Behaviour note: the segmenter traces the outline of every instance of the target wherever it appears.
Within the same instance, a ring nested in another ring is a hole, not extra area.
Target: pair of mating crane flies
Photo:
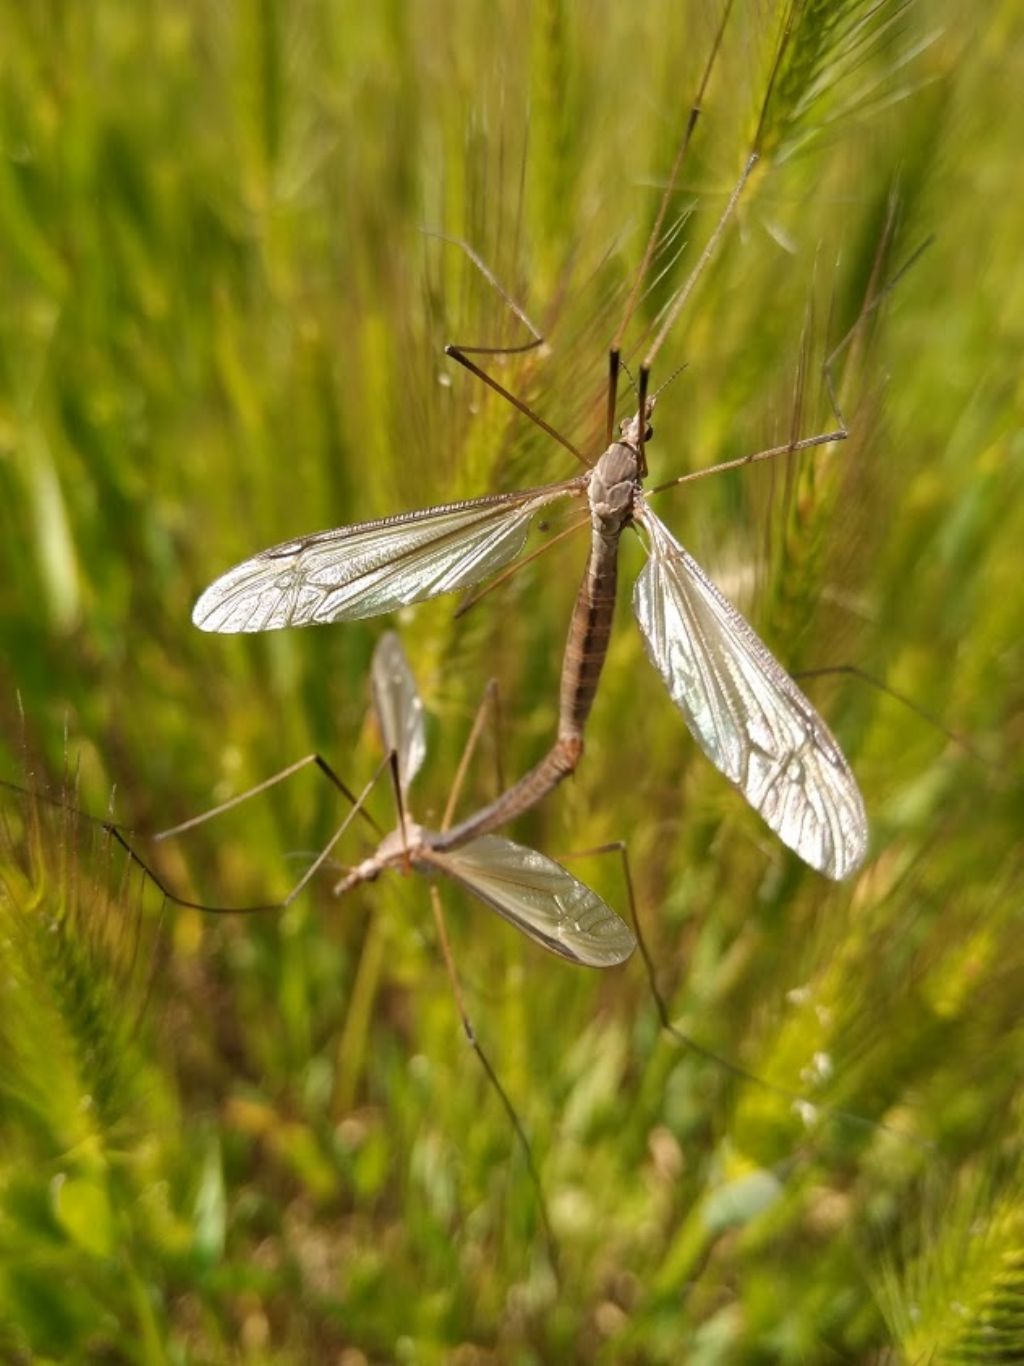
[[[610,351],[606,450],[594,464],[466,355],[472,349],[449,345],[446,351],[570,449],[588,469],[556,484],[430,508],[286,541],[240,563],[210,585],[195,604],[192,621],[203,630],[223,633],[252,632],[365,618],[475,585],[520,556],[534,515],[561,500],[586,500],[592,537],[589,558],[573,611],[561,674],[557,739],[540,763],[488,805],[452,827],[430,832],[407,819],[402,798],[422,756],[418,696],[395,636],[384,637],[373,662],[374,695],[399,800],[399,827],[337,886],[342,892],[394,865],[445,871],[545,947],[574,961],[602,967],[620,962],[632,952],[634,937],[610,908],[556,863],[490,833],[536,804],[577,767],[609,640],[616,593],[618,546],[626,527],[640,532],[649,556],[634,588],[633,607],[648,653],[699,745],[780,838],[813,868],[833,879],[844,879],[860,865],[866,850],[867,822],[859,789],[837,742],[811,704],[748,624],[649,507],[643,486],[656,395],[648,395],[649,363],[717,243],[757,158],[752,154],[694,271],[676,298],[638,375],[638,410],[613,441],[619,350]],[[683,476],[670,484],[845,438],[845,427]],[[328,855],[326,849],[303,879],[302,886]]]
[[[647,393],[651,363],[716,249],[756,162],[760,136],[692,272],[668,307],[639,369],[636,412],[614,438],[621,342],[650,266],[732,3],[728,3],[610,354],[605,451],[595,463],[469,357],[489,348],[448,346],[446,352],[563,444],[587,469],[557,484],[449,504],[289,540],[242,562],[211,584],[196,602],[192,621],[207,632],[236,633],[362,619],[507,575],[523,550],[533,517],[561,500],[586,502],[586,511],[569,530],[591,523],[591,551],[574,607],[563,661],[557,739],[542,760],[494,801],[453,826],[451,820],[463,774],[484,717],[479,713],[438,832],[422,828],[408,816],[407,790],[425,755],[422,704],[396,635],[385,634],[374,653],[371,689],[387,756],[358,797],[350,792],[319,755],[308,756],[246,793],[169,831],[172,836],[315,762],[353,804],[347,817],[286,899],[290,902],[324,864],[358,813],[371,820],[363,805],[377,779],[390,767],[398,811],[398,827],[335,884],[339,895],[391,868],[445,873],[545,948],[575,963],[606,968],[628,959],[637,943],[631,930],[603,900],[556,862],[492,832],[541,800],[576,768],[608,645],[615,601],[619,542],[627,527],[638,532],[649,556],[634,588],[633,607],[649,655],[700,747],[782,840],[813,868],[836,881],[854,873],[866,853],[867,823],[862,797],[838,744],[814,708],[748,624],[649,507],[643,485],[656,395]],[[430,887],[434,918],[462,1024],[523,1145],[551,1241],[543,1194],[526,1134],[467,1017],[435,886]],[[840,429],[790,442],[670,480],[654,492],[717,472],[842,440],[848,433],[833,399]],[[663,1023],[683,1044],[706,1051],[674,1028],[658,994],[652,964],[641,939],[640,946]],[[713,1054],[729,1071],[766,1084]],[[493,283],[495,279],[470,250],[469,256]],[[541,339],[520,308],[516,315]]]

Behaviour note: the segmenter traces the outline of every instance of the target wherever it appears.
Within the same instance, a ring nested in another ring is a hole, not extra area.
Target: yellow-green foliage
[[[640,552],[625,547],[620,615],[579,774],[512,833],[557,856],[624,837],[658,979],[678,1029],[771,1085],[756,1085],[661,1030],[639,959],[603,977],[546,957],[481,908],[447,895],[454,947],[474,1023],[533,1142],[559,1250],[556,1280],[529,1172],[502,1107],[460,1034],[422,884],[393,876],[338,904],[325,881],[280,915],[233,919],[166,907],[97,830],[0,791],[0,1355],[11,1360],[170,1362],[704,1362],[1020,1359],[1022,1346],[1020,1169],[1022,724],[1021,147],[1024,50],[1017,3],[735,3],[668,219],[669,235],[626,341],[630,362],[707,239],[760,125],[764,155],[719,253],[659,357],[654,383],[687,366],[659,398],[651,482],[833,425],[821,363],[872,303],[833,367],[849,441],[663,495],[658,510],[794,669],[852,663],[928,714],[846,673],[807,682],[858,772],[872,823],[871,857],[857,880],[836,888],[796,864],[700,755],[646,660],[626,600]],[[224,799],[316,748],[356,787],[378,762],[365,674],[381,621],[247,638],[204,636],[189,624],[194,596],[236,559],[301,532],[563,476],[569,455],[443,357],[444,342],[518,344],[524,331],[465,254],[422,229],[466,239],[544,331],[547,347],[492,364],[502,380],[591,453],[600,448],[606,354],[722,14],[720,0],[519,4],[104,0],[80,5],[0,3],[0,777],[43,788],[70,766],[81,807],[154,832]],[[429,763],[412,793],[418,818],[437,821],[485,680],[502,681],[501,765],[518,775],[551,740],[562,645],[585,545],[564,543],[456,622],[449,599],[423,605],[397,622],[431,716]],[[228,906],[280,899],[343,815],[336,794],[309,772],[221,821],[147,852],[180,896]],[[573,867],[625,913],[620,865],[591,857]],[[484,743],[462,809],[494,792],[494,743]],[[928,237],[935,240],[890,292],[885,286]],[[365,852],[354,830],[337,859]]]

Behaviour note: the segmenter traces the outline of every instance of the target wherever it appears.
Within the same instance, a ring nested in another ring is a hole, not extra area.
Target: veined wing
[[[705,754],[739,789],[785,843],[814,868],[836,881],[854,872],[865,856],[868,824],[858,786],[833,735],[807,699],[747,623],[648,507],[638,500],[635,515],[649,537],[649,559],[636,583],[633,604],[648,654]]]
[[[204,630],[225,633],[251,632],[369,617],[470,585],[510,562],[522,549],[534,513],[582,486],[585,476],[520,493],[493,495],[332,530],[282,543],[234,566],[205,590],[193,608],[193,623]]]
[[[399,781],[404,794],[422,763],[426,751],[424,709],[412,674],[397,634],[389,631],[379,641],[374,652],[371,671],[371,689],[385,750],[397,754]]]
[[[573,962],[594,967],[610,967],[625,961],[635,948],[635,938],[626,924],[600,897],[556,862],[535,851],[498,836],[486,835],[445,854],[431,853],[428,860],[543,947]]]

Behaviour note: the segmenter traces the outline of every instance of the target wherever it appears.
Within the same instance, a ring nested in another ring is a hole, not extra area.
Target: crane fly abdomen
[[[591,551],[576,601],[565,650],[560,691],[560,738],[581,737],[595,697],[608,647],[616,598],[619,537],[632,517],[634,496],[638,485],[638,455],[634,446],[625,440],[610,444],[591,473],[588,489],[592,527]]]
[[[511,820],[533,807],[576,769],[583,751],[583,735],[559,737],[544,757],[510,788],[503,793],[496,800],[432,840],[431,847],[442,852],[457,848]]]
[[[560,693],[559,738],[581,737],[595,696],[608,646],[614,613],[618,570],[617,535],[611,539],[595,530],[584,576],[578,593],[564,653]]]

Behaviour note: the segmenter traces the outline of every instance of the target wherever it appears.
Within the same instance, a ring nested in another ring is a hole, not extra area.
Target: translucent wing
[[[379,641],[374,652],[371,673],[372,693],[385,751],[397,753],[399,780],[404,793],[421,766],[426,751],[424,709],[414,679],[398,637],[394,632],[388,632]]]
[[[635,948],[635,938],[626,924],[603,900],[560,865],[537,852],[497,836],[486,835],[452,851],[430,854],[430,861],[542,946],[570,961],[594,967],[610,967],[626,960]]]
[[[204,630],[225,633],[251,632],[369,617],[473,584],[511,561],[522,549],[534,513],[580,486],[580,478],[515,494],[490,496],[319,533],[270,548],[230,569],[206,589],[193,609],[193,623]]]
[[[706,755],[740,790],[782,840],[812,867],[837,881],[852,873],[865,857],[868,825],[859,789],[838,744],[812,706],[753,631],[655,515],[640,502],[634,515],[648,533],[650,557],[635,585],[633,606],[650,657]]]

